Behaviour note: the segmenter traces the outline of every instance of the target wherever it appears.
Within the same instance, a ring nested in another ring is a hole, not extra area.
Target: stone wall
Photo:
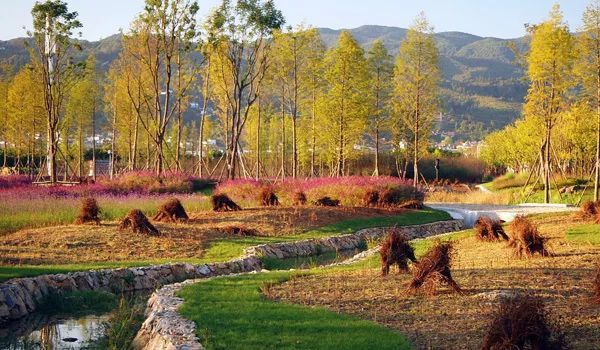
[[[363,248],[366,247],[368,241],[376,241],[380,239],[385,235],[389,228],[369,228],[358,231],[353,234],[317,239],[311,239],[293,242],[266,244],[250,247],[245,250],[245,256],[253,256],[275,258],[279,259],[310,256],[324,253]],[[449,220],[434,223],[419,225],[398,227],[398,230],[405,234],[409,239],[421,238],[440,234],[462,230],[464,227],[461,220]]]
[[[178,312],[179,307],[183,304],[183,299],[176,296],[177,292],[186,285],[196,283],[200,280],[188,280],[183,282],[164,286],[152,294],[148,301],[148,306],[146,312],[146,319],[142,325],[135,338],[133,344],[134,348],[140,350],[202,350],[203,348],[196,334],[196,327],[193,321],[183,318]]]
[[[18,319],[25,316],[34,311],[41,300],[48,294],[88,290],[102,290],[120,293],[120,292],[155,289],[165,285],[184,281],[190,279],[204,278],[228,274],[260,270],[261,264],[260,259],[250,256],[223,263],[216,263],[196,265],[182,263],[133,268],[110,269],[62,274],[46,275],[28,278],[21,278],[10,280],[0,285],[0,323]]]

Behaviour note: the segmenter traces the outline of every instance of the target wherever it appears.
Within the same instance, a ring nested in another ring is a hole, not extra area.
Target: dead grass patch
[[[176,198],[170,198],[160,207],[157,214],[153,218],[153,220],[163,222],[176,222],[185,221],[189,219],[189,217],[180,201]]]
[[[405,274],[394,274],[382,279],[379,268],[367,268],[355,270],[331,271],[323,274],[301,277],[273,287],[271,293],[274,299],[310,306],[321,306],[383,324],[406,335],[416,349],[479,349],[489,329],[490,318],[498,306],[497,302],[481,296],[498,290],[531,291],[542,298],[553,320],[560,320],[560,327],[565,337],[565,342],[573,349],[595,349],[600,342],[600,306],[589,304],[594,290],[593,278],[600,255],[600,247],[588,244],[565,241],[564,234],[571,225],[576,224],[570,214],[563,214],[534,219],[554,254],[552,258],[514,259],[511,251],[502,243],[482,244],[474,235],[454,242],[455,254],[453,258],[452,276],[461,286],[465,295],[453,293],[445,286],[439,289],[435,297],[425,297],[406,293],[411,277]]]
[[[100,224],[100,217],[99,219],[100,210],[99,206],[95,198],[90,197],[82,199],[80,210],[77,216],[75,223],[77,225],[87,224],[92,223],[98,225]]]
[[[483,241],[497,241],[501,239],[508,241],[509,239],[504,230],[502,226],[503,221],[499,220],[494,220],[488,217],[483,216],[479,217],[475,223],[474,227],[477,238]]]
[[[540,235],[537,225],[527,218],[523,216],[518,216],[511,222],[510,226],[512,233],[508,246],[514,249],[514,255],[518,257],[532,257],[535,253],[539,253],[542,256],[551,256],[545,246],[546,239]]]
[[[119,224],[119,230],[128,230],[134,233],[139,233],[151,235],[158,235],[160,232],[156,228],[148,219],[142,211],[137,209],[132,209],[128,214]]]
[[[416,262],[416,259],[413,248],[410,244],[406,236],[394,228],[391,230],[383,241],[380,251],[382,270],[382,275],[384,276],[389,274],[389,270],[391,266],[397,264],[398,266],[399,272],[408,272],[408,261]]]

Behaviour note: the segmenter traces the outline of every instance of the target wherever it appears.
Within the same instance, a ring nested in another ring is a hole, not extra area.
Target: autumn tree
[[[327,91],[324,100],[324,113],[326,113],[328,127],[323,131],[329,134],[330,147],[334,153],[333,175],[344,176],[347,158],[364,131],[369,108],[367,88],[369,81],[367,62],[364,51],[348,31],[343,31],[340,35],[336,46],[327,53],[324,64],[325,68],[324,75],[327,86]]]
[[[181,73],[181,55],[191,50],[190,44],[197,36],[195,17],[199,7],[195,1],[181,0],[146,0],[145,8],[132,27],[132,33],[141,43],[140,49],[131,53],[131,57],[136,60],[150,76],[150,85],[152,92],[149,99],[144,98],[144,103],[151,113],[151,117],[147,121],[140,117],[139,121],[150,136],[155,146],[155,172],[161,176],[164,170],[165,144],[165,137],[171,121],[181,114],[181,100],[191,92],[193,74],[185,74],[187,77],[184,82]]]
[[[208,19],[208,43],[214,47],[219,48],[213,53],[219,56],[223,66],[220,74],[216,77],[226,89],[224,90],[227,104],[229,139],[227,145],[227,176],[230,180],[236,177],[239,158],[239,145],[244,127],[248,118],[252,105],[257,101],[260,91],[261,81],[264,79],[268,62],[267,47],[271,45],[271,37],[274,30],[280,29],[284,22],[283,14],[275,7],[273,0],[239,0],[235,1],[223,0],[220,6],[215,9]]]
[[[395,68],[393,103],[394,113],[398,118],[397,123],[401,123],[412,133],[413,169],[413,186],[417,186],[419,182],[419,175],[418,162],[422,151],[427,145],[429,132],[437,114],[440,110],[438,97],[440,76],[438,64],[439,53],[433,36],[433,29],[429,24],[423,12],[417,18],[407,33],[406,38],[401,45]]]
[[[369,115],[369,128],[372,132],[375,145],[374,172],[373,176],[379,176],[380,172],[379,156],[380,152],[380,134],[389,118],[389,101],[391,93],[393,89],[393,77],[394,67],[393,58],[389,53],[381,40],[377,40],[373,44],[368,53],[368,60],[370,76],[371,100],[371,109]]]
[[[594,0],[586,9],[583,15],[583,29],[581,34],[578,38],[579,58],[577,65],[577,73],[581,80],[583,88],[582,91],[586,100],[596,108],[596,131],[597,129],[595,152],[595,174],[594,201],[600,200],[600,0]]]
[[[47,0],[43,2],[36,2],[32,9],[33,25],[33,31],[29,33],[33,38],[33,46],[30,51],[30,57],[36,61],[35,67],[39,66],[40,84],[43,84],[44,100],[44,107],[46,115],[47,131],[47,156],[48,174],[52,183],[57,181],[56,161],[64,103],[69,90],[78,73],[78,66],[73,63],[71,53],[76,46],[72,39],[73,31],[83,26],[77,19],[77,12],[70,12],[66,3],[60,0]]]
[[[86,61],[85,65],[85,69],[82,76],[74,85],[71,93],[66,104],[66,119],[70,121],[76,134],[77,146],[77,163],[78,175],[81,179],[84,175],[85,137],[92,134],[91,129],[95,116],[98,102],[99,90],[99,81],[96,70],[96,56],[90,55]]]
[[[537,25],[530,26],[529,31],[531,39],[530,49],[526,57],[527,65],[527,76],[530,82],[524,109],[526,117],[536,120],[545,132],[541,145],[540,158],[542,180],[544,184],[544,199],[546,203],[550,203],[550,195],[552,164],[552,132],[561,115],[567,107],[567,100],[569,91],[573,86],[572,72],[574,60],[574,40],[567,25],[564,21],[559,5],[554,5],[547,20]]]

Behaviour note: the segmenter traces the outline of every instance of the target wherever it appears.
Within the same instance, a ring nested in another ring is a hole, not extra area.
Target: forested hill
[[[509,123],[519,115],[526,87],[522,79],[522,70],[513,64],[514,58],[513,52],[508,47],[508,42],[514,42],[518,48],[523,49],[525,42],[524,38],[507,40],[492,38],[485,38],[461,32],[443,32],[435,34],[440,52],[440,62],[443,78],[442,100],[444,109],[444,115],[442,126],[442,131],[456,131],[459,137],[478,139],[489,130],[498,129]],[[381,39],[393,54],[397,54],[400,44],[404,38],[407,30],[402,28],[368,25],[348,30],[367,50],[376,39]],[[82,41],[82,56],[93,50],[96,54],[101,70],[107,70],[110,64],[117,56],[121,48],[119,35],[114,35],[95,42]],[[0,60],[10,59],[18,67],[27,61],[27,50],[23,44],[26,39],[19,38],[0,42]],[[328,47],[334,46],[340,31],[320,27],[323,39]]]

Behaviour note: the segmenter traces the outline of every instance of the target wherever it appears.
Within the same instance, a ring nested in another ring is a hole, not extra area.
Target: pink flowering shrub
[[[339,199],[342,206],[363,206],[363,200],[366,192],[372,190],[380,191],[386,188],[396,188],[406,195],[406,200],[421,198],[421,194],[415,192],[409,182],[395,177],[373,177],[351,176],[347,177],[331,178],[327,177],[304,179],[289,179],[273,183],[267,180],[260,181],[243,179],[226,181],[217,186],[216,192],[225,193],[234,200],[249,202],[253,205],[259,205],[258,198],[263,187],[272,186],[281,203],[285,205],[293,205],[295,193],[301,191],[305,193],[309,204],[322,197],[327,196],[333,199]]]

